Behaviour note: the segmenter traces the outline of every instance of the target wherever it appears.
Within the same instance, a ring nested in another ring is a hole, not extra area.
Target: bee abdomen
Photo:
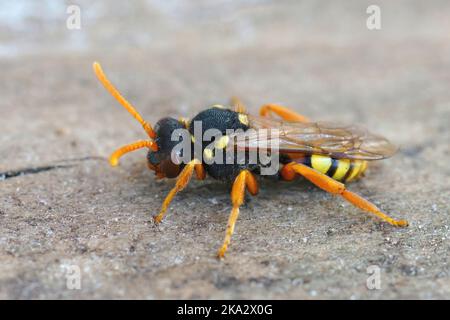
[[[361,160],[337,159],[322,155],[312,155],[310,156],[305,156],[301,162],[334,179],[343,182],[349,182],[354,180],[360,177],[367,167],[367,161]]]

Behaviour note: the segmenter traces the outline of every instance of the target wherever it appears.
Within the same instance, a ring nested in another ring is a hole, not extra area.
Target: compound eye
[[[157,122],[154,126],[154,130],[156,133],[160,130],[160,126],[161,127],[159,122]]]

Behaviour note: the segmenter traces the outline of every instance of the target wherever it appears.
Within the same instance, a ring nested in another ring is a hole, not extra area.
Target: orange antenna
[[[117,166],[119,162],[119,159],[125,154],[142,148],[146,147],[152,150],[153,151],[157,151],[157,146],[155,142],[151,141],[140,140],[133,143],[124,146],[118,149],[112,153],[109,159],[110,165],[113,166]]]
[[[147,133],[150,138],[155,138],[156,135],[150,124],[148,124],[136,110],[120,93],[107,78],[98,62],[93,62],[93,68],[95,73],[100,82],[103,84],[106,89],[142,126]]]

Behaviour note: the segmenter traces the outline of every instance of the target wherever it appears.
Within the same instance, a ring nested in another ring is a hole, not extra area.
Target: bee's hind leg
[[[360,196],[346,189],[345,185],[318,171],[303,164],[293,162],[284,166],[282,170],[288,175],[289,172],[294,172],[304,177],[320,188],[332,194],[339,195],[341,196],[355,206],[367,212],[374,214],[382,220],[396,227],[404,227],[408,226],[408,222],[405,220],[395,220],[381,211],[372,203]]]
[[[305,122],[309,122],[310,120],[306,117],[295,112],[286,107],[276,104],[265,104],[267,105],[263,105],[260,109],[260,115],[264,117],[269,117],[270,113],[274,113],[276,114],[284,120],[288,121]]]

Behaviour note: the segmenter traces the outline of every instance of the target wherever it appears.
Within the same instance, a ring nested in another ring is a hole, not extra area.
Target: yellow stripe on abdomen
[[[362,160],[338,159],[323,155],[319,155],[315,154],[294,160],[304,164],[336,180],[343,182],[349,182],[354,180],[360,177],[364,173],[369,162]]]
[[[326,174],[330,168],[332,164],[332,159],[329,157],[321,155],[312,155],[311,158],[311,167],[324,174]]]
[[[350,160],[345,159],[341,159],[339,160],[338,161],[338,165],[336,170],[332,177],[333,179],[338,180],[342,180],[350,169]]]
[[[360,174],[364,173],[367,168],[368,164],[368,163],[367,161],[363,161],[361,170]]]
[[[351,162],[351,166],[350,170],[344,179],[345,181],[346,182],[350,182],[360,177],[363,173],[367,167],[367,161],[359,160],[352,160]]]
[[[359,160],[355,160],[351,161],[351,167],[345,178],[345,181],[348,182],[352,181],[354,179],[358,176],[362,167],[362,162]]]

